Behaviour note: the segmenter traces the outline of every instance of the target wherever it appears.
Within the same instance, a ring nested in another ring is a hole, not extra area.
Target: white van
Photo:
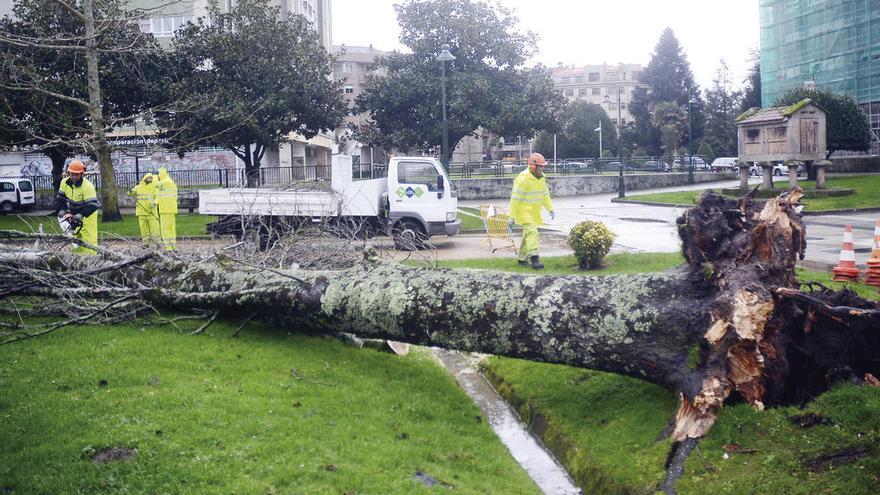
[[[737,172],[737,166],[736,164],[737,158],[727,157],[719,157],[714,160],[711,165],[711,170],[715,172]]]
[[[33,183],[30,179],[17,177],[8,178],[6,177],[0,177],[0,214],[7,214],[16,211],[26,211],[31,209],[35,203],[35,196]]]

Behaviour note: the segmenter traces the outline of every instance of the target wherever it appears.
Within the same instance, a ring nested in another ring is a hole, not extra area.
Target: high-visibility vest
[[[83,213],[93,207],[97,208],[99,203],[97,197],[95,187],[89,180],[82,178],[80,185],[76,186],[71,185],[69,179],[62,180],[59,188],[58,195],[65,197],[67,204],[67,210],[74,214],[83,214],[84,217],[89,217],[94,214],[96,210],[91,211],[88,216]]]
[[[139,184],[134,187],[132,191],[136,199],[136,216],[155,216],[157,212],[156,206],[157,190],[155,182],[147,183],[142,180]]]
[[[542,225],[541,211],[542,207],[552,212],[553,208],[545,176],[537,179],[528,168],[515,177],[511,194],[510,205],[510,216],[519,224],[531,224]]]
[[[159,214],[178,214],[178,193],[176,185],[164,168],[160,168],[158,173],[159,179],[157,183],[157,201]]]

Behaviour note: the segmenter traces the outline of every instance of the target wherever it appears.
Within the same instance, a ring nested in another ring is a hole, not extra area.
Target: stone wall
[[[552,197],[563,197],[590,194],[618,192],[618,175],[586,175],[578,176],[548,177],[548,183]],[[453,179],[459,199],[509,199],[513,182],[513,177],[507,178],[487,178]],[[655,174],[625,174],[625,186],[627,191],[632,191],[663,187],[687,185],[687,173],[659,173]],[[736,179],[735,174],[726,173],[696,172],[693,177],[697,183]]]
[[[880,172],[880,156],[860,157],[835,158],[833,154],[830,160],[832,164],[828,171],[832,173],[852,173],[875,172]]]

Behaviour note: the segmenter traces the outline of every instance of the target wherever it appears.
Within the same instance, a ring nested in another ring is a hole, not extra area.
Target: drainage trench
[[[487,417],[488,423],[516,460],[524,469],[544,494],[553,495],[582,495],[581,491],[573,482],[567,473],[544,445],[527,430],[516,413],[497,393],[488,381],[477,369],[477,358],[471,355],[434,348],[434,354],[454,377],[463,390],[473,399]]]

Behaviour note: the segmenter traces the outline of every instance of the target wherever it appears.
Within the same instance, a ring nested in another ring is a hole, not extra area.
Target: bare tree
[[[0,87],[4,89],[1,99],[4,111],[0,133],[1,147],[34,146],[44,150],[52,159],[56,184],[67,154],[78,150],[96,158],[101,176],[101,199],[104,221],[119,220],[117,185],[111,159],[112,147],[106,135],[113,127],[129,122],[142,115],[157,99],[161,92],[162,50],[151,36],[141,33],[137,24],[138,18],[148,15],[149,11],[123,9],[127,5],[120,0],[81,0],[70,2],[63,0],[21,0],[14,8],[15,17],[0,20],[0,55],[3,69]]]
[[[133,254],[105,249],[92,261],[59,254],[59,249],[23,251],[20,246],[0,251],[0,296],[10,302],[26,295],[57,309],[59,302],[75,301],[89,309],[66,323],[102,316],[110,319],[121,310],[143,315],[155,308],[208,311],[213,316],[245,316],[292,329],[323,333],[349,332],[353,334],[583,367],[636,377],[678,392],[681,402],[670,434],[671,448],[663,490],[673,494],[687,455],[712,426],[727,401],[745,401],[756,408],[801,402],[826,390],[835,379],[861,380],[865,373],[880,373],[880,306],[849,293],[800,287],[793,268],[805,248],[805,229],[796,210],[801,194],[797,189],[757,206],[748,196],[736,202],[708,192],[678,220],[687,263],[669,272],[615,277],[528,276],[461,270],[415,268],[384,261],[368,248],[362,260],[334,269],[263,266],[221,251],[202,259],[187,259],[155,253]],[[2,329],[4,344],[43,334],[62,324],[34,329],[23,318],[18,326]],[[0,237],[30,241],[38,235],[2,232]]]

